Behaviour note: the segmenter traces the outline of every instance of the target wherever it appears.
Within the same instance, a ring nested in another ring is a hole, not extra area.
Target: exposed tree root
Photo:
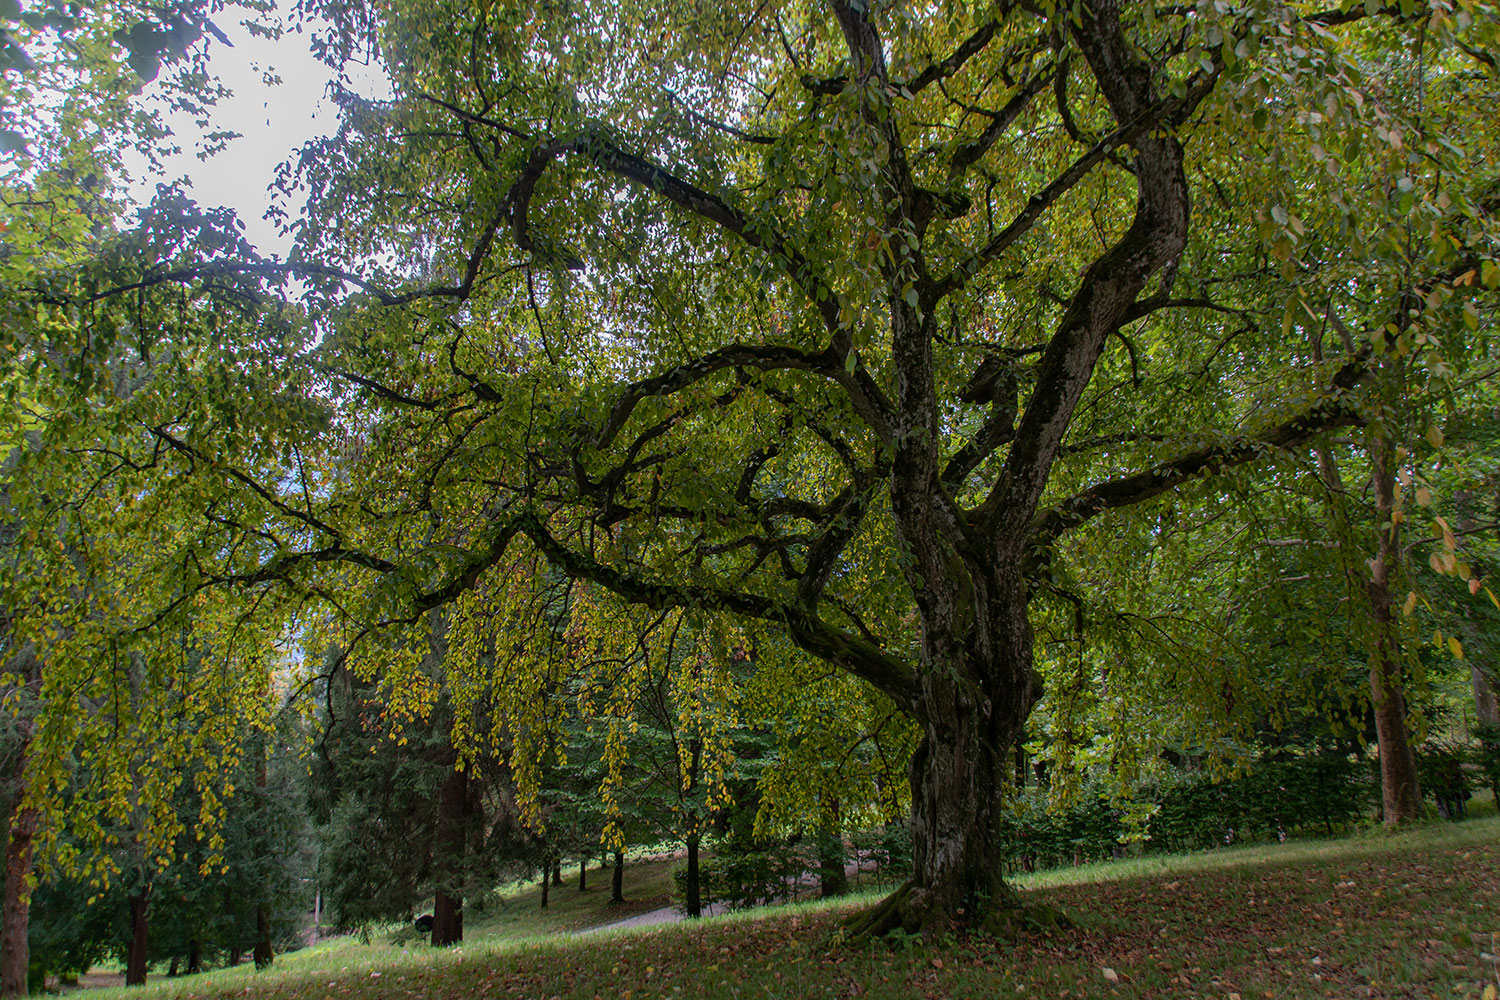
[[[898,927],[903,927],[906,919],[905,904],[913,889],[913,882],[907,881],[886,898],[872,907],[857,911],[843,922],[844,933],[848,939],[857,941],[883,936]]]
[[[883,900],[869,908],[860,910],[844,920],[841,927],[843,939],[856,942],[885,936],[899,929],[911,934],[935,930],[945,931],[965,926],[1011,942],[1030,934],[1072,929],[1077,925],[1061,910],[1041,902],[1026,902],[1015,892],[1008,892],[1002,900],[993,902],[978,913],[960,911],[955,915],[931,912],[932,908],[921,906],[926,894],[909,880]]]

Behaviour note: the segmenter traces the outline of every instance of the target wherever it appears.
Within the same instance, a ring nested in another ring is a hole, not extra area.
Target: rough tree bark
[[[0,997],[26,996],[28,991],[29,951],[29,905],[34,843],[39,821],[39,812],[28,800],[27,770],[30,744],[34,729],[34,720],[24,713],[17,720],[19,743],[15,753],[13,771],[7,776],[10,793],[6,826],[8,834],[5,851],[3,900],[0,904]],[[41,662],[27,649],[7,667],[22,678],[25,691],[33,700],[40,694]],[[3,626],[9,630],[8,620]]]
[[[29,950],[28,941],[30,888],[26,884],[32,868],[33,839],[37,829],[38,810],[23,801],[25,786],[18,781],[12,799],[19,807],[14,806],[8,827],[9,837],[5,853],[5,875],[3,912],[0,916],[0,997],[27,996],[28,984]],[[22,762],[17,770],[25,768]]]
[[[623,893],[624,861],[624,851],[615,851],[614,856],[613,872],[610,903],[615,904],[623,904],[625,900]]]

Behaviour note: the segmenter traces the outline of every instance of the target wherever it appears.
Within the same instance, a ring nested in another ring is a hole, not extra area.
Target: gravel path
[[[606,930],[675,923],[683,921],[686,917],[684,912],[675,905],[648,911],[614,922],[585,929],[576,933],[588,934]],[[715,916],[728,910],[724,904],[713,903],[703,908],[703,917]]]

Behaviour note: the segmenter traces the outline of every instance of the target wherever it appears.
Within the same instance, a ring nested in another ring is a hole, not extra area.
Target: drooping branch
[[[633,604],[660,610],[668,608],[699,608],[784,624],[797,646],[870,682],[909,712],[916,692],[916,672],[910,665],[891,655],[866,638],[848,633],[825,622],[813,609],[752,594],[701,586],[683,586],[649,580],[598,562],[592,556],[572,550],[553,536],[535,512],[525,510],[511,523],[531,540],[548,562],[571,578],[591,581]]]
[[[745,244],[769,254],[813,304],[831,333],[841,327],[838,300],[809,259],[763,219],[752,219],[717,196],[701,189],[649,160],[623,150],[593,129],[570,137],[559,138],[536,147],[511,189],[512,221],[516,242],[523,250],[532,248],[528,212],[535,186],[552,163],[569,154],[583,155],[602,169],[654,191],[690,213],[711,222],[740,238]]]
[[[633,383],[624,388],[594,436],[594,446],[602,448],[612,443],[641,401],[677,393],[716,373],[727,369],[800,370],[818,374],[840,383],[847,373],[844,360],[833,345],[817,353],[786,346],[732,344],[659,374]],[[890,406],[877,386],[871,384],[869,397],[863,390],[850,401],[876,434],[886,441],[890,436]]]
[[[605,138],[590,132],[537,147],[510,192],[516,241],[523,249],[530,247],[528,211],[535,186],[550,165],[569,153],[584,156],[602,169],[654,191],[685,210],[738,236],[748,246],[766,253],[785,272],[819,314],[830,335],[828,347],[817,355],[792,349],[731,346],[663,376],[663,390],[673,384],[679,389],[715,370],[740,364],[746,367],[800,367],[823,374],[844,388],[857,412],[881,438],[889,441],[892,409],[882,390],[855,356],[851,336],[840,315],[839,295],[827,284],[811,261],[764,220],[750,218],[717,196],[703,190],[654,163],[620,149]]]

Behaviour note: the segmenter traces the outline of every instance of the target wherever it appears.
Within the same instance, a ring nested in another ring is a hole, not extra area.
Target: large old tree
[[[915,876],[862,929],[931,929],[1010,905],[997,833],[1010,752],[1040,695],[1031,615],[1071,597],[1057,579],[1062,537],[1117,510],[1370,420],[1361,397],[1374,365],[1412,325],[1438,335],[1493,297],[1491,203],[1470,157],[1493,142],[1494,12],[1485,5],[1243,4],[765,2],[382,3],[317,4],[334,27],[317,42],[334,65],[378,55],[393,77],[392,99],[373,103],[344,93],[345,127],[286,168],[282,190],[310,197],[290,262],[253,259],[213,235],[215,219],[157,211],[74,304],[155,300],[208,331],[201,347],[164,349],[173,327],[110,326],[157,376],[134,394],[134,464],[182,471],[159,488],[200,493],[209,515],[172,563],[183,593],[218,584],[277,587],[325,614],[354,658],[387,671],[394,689],[420,655],[427,609],[451,606],[455,653],[531,706],[543,701],[567,655],[534,635],[556,627],[556,580],[586,581],[626,602],[782,630],[800,650],[868,683],[917,724],[921,740],[910,767]],[[287,275],[300,279],[298,312],[273,309],[255,337],[217,326],[202,303],[221,296],[247,309]],[[1404,217],[1419,219],[1405,241],[1377,238]]]

